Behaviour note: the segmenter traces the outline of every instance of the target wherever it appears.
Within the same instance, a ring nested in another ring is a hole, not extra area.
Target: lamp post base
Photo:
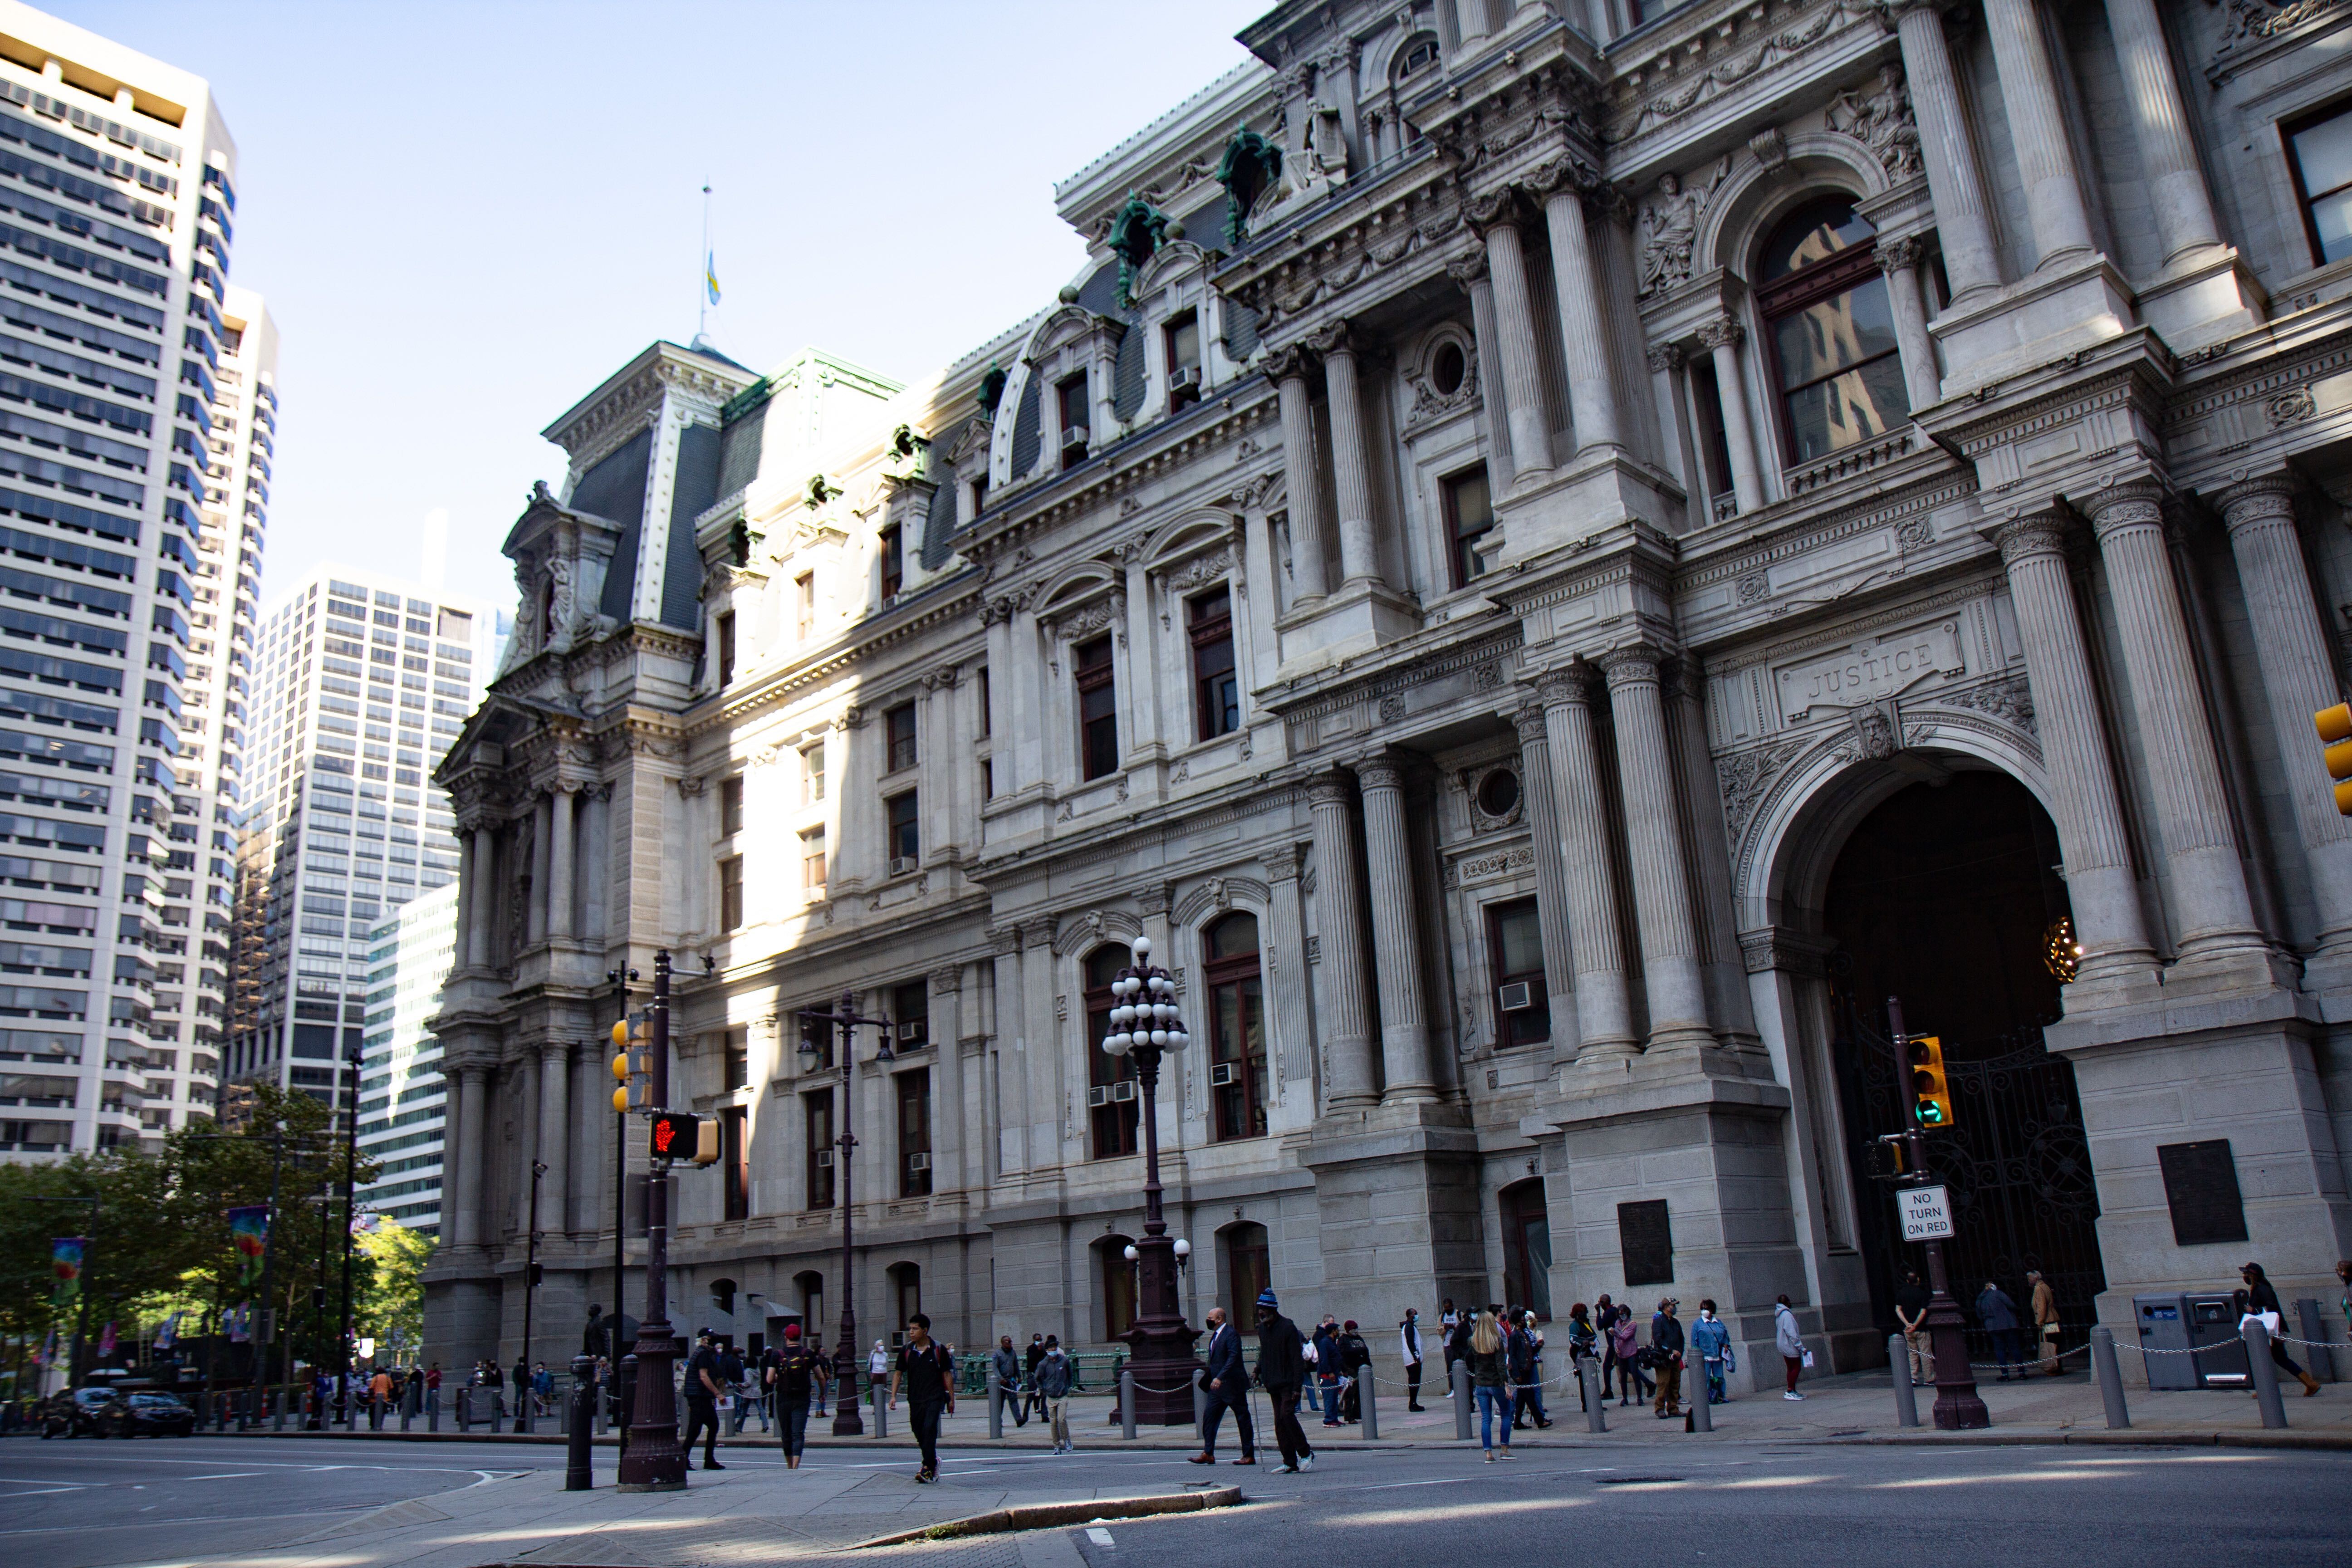
[[[1129,1337],[1133,1352],[1129,1366],[1134,1377],[1138,1425],[1164,1426],[1193,1425],[1196,1415],[1192,1385],[1198,1368],[1192,1347],[1199,1333],[1180,1321],[1171,1327],[1147,1330],[1139,1326]]]

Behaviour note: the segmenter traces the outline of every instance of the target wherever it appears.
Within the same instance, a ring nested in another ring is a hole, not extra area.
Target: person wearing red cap
[[[823,1387],[827,1372],[821,1359],[806,1346],[800,1323],[787,1322],[782,1346],[768,1352],[765,1381],[777,1404],[787,1468],[798,1468],[805,1447],[805,1433],[813,1394]]]

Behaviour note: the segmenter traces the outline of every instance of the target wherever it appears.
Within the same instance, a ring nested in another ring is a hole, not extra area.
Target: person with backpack
[[[1057,1335],[1046,1335],[1044,1341],[1042,1355],[1032,1380],[1050,1427],[1055,1456],[1075,1452],[1067,1418],[1067,1400],[1073,1380],[1071,1364],[1061,1350]]]
[[[766,1352],[763,1379],[776,1400],[782,1430],[782,1443],[788,1470],[798,1468],[805,1450],[805,1432],[814,1396],[819,1395],[829,1373],[815,1351],[803,1344],[801,1324],[787,1322],[782,1346]]]
[[[1700,1358],[1704,1369],[1706,1397],[1711,1405],[1724,1404],[1727,1399],[1726,1373],[1731,1367],[1728,1328],[1717,1318],[1716,1302],[1709,1299],[1702,1300],[1699,1318],[1689,1329],[1690,1351]]]
[[[1045,1416],[1045,1400],[1036,1384],[1037,1370],[1046,1352],[1045,1336],[1033,1332],[1032,1339],[1024,1352],[1024,1367],[1026,1396],[1031,1407],[1031,1413],[1042,1419]]]
[[[927,1484],[938,1480],[937,1445],[942,1415],[953,1412],[955,1371],[950,1351],[929,1336],[930,1319],[918,1311],[908,1319],[907,1338],[890,1376],[889,1395],[892,1407],[896,1407],[903,1380],[909,1405],[909,1424],[920,1451],[921,1460],[915,1480]]]
[[[1570,1369],[1576,1382],[1580,1413],[1588,1413],[1587,1392],[1581,1372],[1582,1362],[1597,1355],[1598,1334],[1591,1320],[1586,1303],[1579,1302],[1571,1306],[1569,1321]]]
[[[1308,1343],[1313,1374],[1322,1394],[1323,1425],[1335,1427],[1341,1424],[1339,1395],[1339,1364],[1337,1342],[1338,1333],[1335,1317],[1326,1313]]]

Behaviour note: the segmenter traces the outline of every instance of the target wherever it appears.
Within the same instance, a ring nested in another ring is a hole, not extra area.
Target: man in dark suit
[[[1247,1404],[1248,1373],[1243,1359],[1237,1331],[1231,1325],[1222,1306],[1211,1309],[1206,1317],[1212,1332],[1206,1353],[1207,1402],[1202,1434],[1203,1447],[1190,1462],[1205,1465],[1214,1464],[1213,1449],[1217,1430],[1228,1406],[1234,1413],[1243,1455],[1234,1464],[1255,1467],[1254,1431]]]

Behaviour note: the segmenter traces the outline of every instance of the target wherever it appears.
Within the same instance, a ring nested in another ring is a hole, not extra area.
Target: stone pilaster
[[[1744,514],[1760,510],[1767,502],[1750,418],[1739,353],[1744,329],[1735,319],[1722,317],[1702,324],[1697,332],[1699,342],[1710,351],[1713,359],[1738,510]]]
[[[2079,174],[2063,115],[2055,75],[2035,0],[1987,0],[1984,14],[2002,95],[2002,116],[2017,156],[2037,268],[2095,249]]]
[[[1636,645],[1612,650],[1601,659],[1610,689],[1649,1014],[1651,1049],[1697,1048],[1714,1044],[1699,969],[1696,935],[1689,897],[1687,863],[1676,806],[1677,791],[1665,731],[1657,647]]]
[[[1356,350],[1345,322],[1333,322],[1318,334],[1311,344],[1322,356],[1326,375],[1343,584],[1381,580],[1373,520],[1370,459],[1364,423]]]
[[[1940,381],[1932,340],[1928,332],[1923,296],[1917,269],[1924,247],[1917,237],[1910,237],[1880,244],[1876,258],[1885,277],[1910,406],[1916,412],[1940,401]]]
[[[1412,858],[1406,818],[1404,766],[1384,756],[1360,761],[1356,770],[1363,798],[1376,975],[1381,1004],[1384,1103],[1426,1102],[1436,1099],[1422,978],[1420,937],[1411,869]]]
[[[1538,688],[1544,709],[1570,936],[1580,1038],[1578,1060],[1590,1064],[1629,1056],[1639,1048],[1633,1025],[1598,752],[1592,726],[1587,673],[1580,669],[1546,675]]]
[[[448,1123],[457,1132],[447,1163],[452,1177],[447,1186],[453,1196],[451,1235],[457,1247],[476,1247],[482,1244],[481,1224],[487,1074],[483,1066],[468,1064],[460,1068],[450,1089],[455,1104],[449,1108]]]
[[[525,943],[543,942],[550,932],[550,903],[552,806],[551,796],[542,793],[532,802],[533,837]]]
[[[1978,156],[1944,31],[1941,6],[1933,0],[1898,0],[1897,32],[1947,271],[1956,303],[2000,286],[2001,277]]]
[[[1531,475],[1549,473],[1554,465],[1549,420],[1543,393],[1523,247],[1507,192],[1478,213],[1494,300],[1495,332],[1503,374],[1515,483]]]
[[[550,876],[547,910],[547,935],[551,939],[568,939],[574,934],[573,905],[576,873],[576,833],[575,797],[572,790],[559,784],[551,797],[551,826]]]
[[[1286,1121],[1311,1120],[1315,1102],[1315,1010],[1311,999],[1312,978],[1307,961],[1301,853],[1295,845],[1284,845],[1261,856],[1269,885],[1268,996],[1279,1088],[1277,1112]],[[1293,1095],[1303,1089],[1303,1103]]]
[[[492,890],[497,864],[495,828],[486,824],[477,826],[472,835],[472,886],[465,933],[463,963],[467,967],[479,968],[490,965],[490,915],[496,902]]]
[[[1508,492],[1516,479],[1508,415],[1510,398],[1505,384],[1492,281],[1483,250],[1449,263],[1447,272],[1466,292],[1470,300],[1481,397],[1485,402],[1487,461],[1492,493],[1498,496]]]
[[[1351,804],[1354,790],[1343,777],[1327,774],[1308,785],[1317,867],[1318,931],[1324,983],[1320,991],[1326,1051],[1325,1109],[1337,1110],[1377,1104],[1362,945],[1362,891],[1358,879]]]
[[[567,1225],[568,1181],[573,1158],[570,1145],[571,1043],[552,1037],[541,1041],[539,1077],[540,1103],[537,1122],[537,1159],[549,1168],[538,1191],[540,1228],[561,1235]],[[529,1194],[526,1182],[525,1204],[528,1214]]]
[[[1272,354],[1266,373],[1276,380],[1287,486],[1287,508],[1292,550],[1293,604],[1320,601],[1327,591],[1325,559],[1325,524],[1310,389],[1307,378],[1310,362],[1305,352],[1295,345]]]
[[[1543,204],[1551,246],[1555,286],[1566,353],[1566,367],[1577,454],[1622,446],[1622,431],[1612,374],[1610,337],[1601,299],[1600,269],[1596,264],[1581,193],[1570,182],[1546,194]]]
[[[1567,882],[1549,740],[1542,708],[1531,702],[1510,714],[1519,740],[1520,776],[1537,874],[1538,915],[1549,1001],[1549,1037],[1554,1062],[1563,1064],[1574,1059],[1580,1043]]]
[[[2160,17],[2153,0],[2106,0],[2105,12],[2125,87],[2124,100],[2133,117],[2135,139],[2166,262],[2220,244],[2220,233],[2189,124]]]

